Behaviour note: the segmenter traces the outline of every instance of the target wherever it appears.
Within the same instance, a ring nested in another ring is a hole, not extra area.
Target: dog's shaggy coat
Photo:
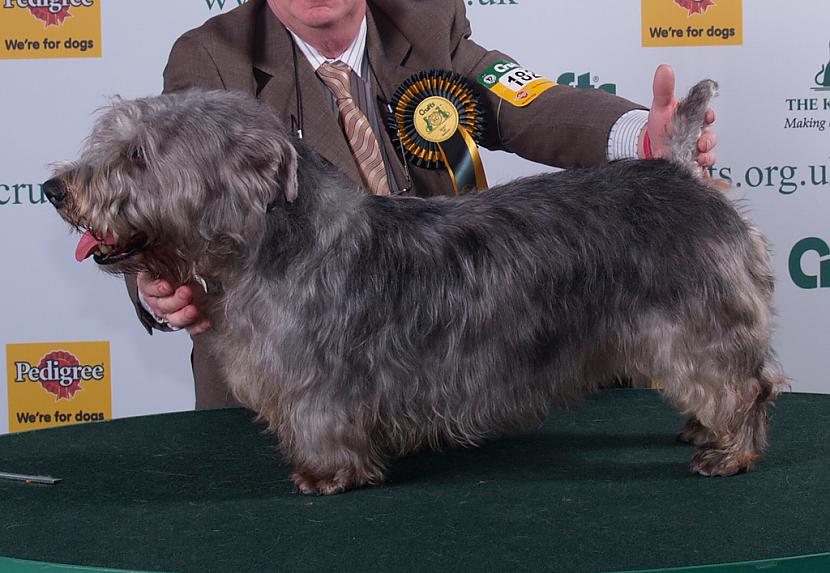
[[[293,478],[299,492],[328,494],[383,481],[391,459],[425,447],[472,444],[539,424],[552,403],[568,404],[616,377],[660,380],[666,398],[689,418],[679,437],[697,445],[691,470],[704,475],[729,475],[748,468],[766,447],[765,412],[782,378],[773,367],[771,348],[773,279],[764,238],[719,191],[693,176],[694,147],[714,84],[702,81],[678,111],[671,160],[623,161],[606,166],[524,178],[483,192],[452,198],[373,197],[332,169],[287,133],[265,106],[242,94],[197,91],[115,103],[99,119],[79,161],[58,167],[45,191],[68,223],[97,237],[96,261],[112,273],[147,271],[180,285],[201,276],[209,288],[201,303],[214,328],[207,334],[236,396],[266,419],[295,470]]]

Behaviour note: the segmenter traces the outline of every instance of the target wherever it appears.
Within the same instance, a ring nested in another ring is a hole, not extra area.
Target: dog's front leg
[[[373,441],[378,434],[368,426],[368,421],[361,418],[358,413],[363,409],[359,407],[334,408],[330,400],[316,400],[307,396],[292,405],[287,421],[281,425],[279,432],[281,448],[294,467],[292,477],[297,493],[312,495],[332,495],[362,486],[379,484],[383,481],[385,472],[385,458],[381,447]]]

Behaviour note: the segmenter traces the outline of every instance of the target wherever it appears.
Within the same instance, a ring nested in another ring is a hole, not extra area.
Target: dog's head
[[[180,284],[197,275],[214,275],[221,269],[245,263],[264,229],[263,219],[269,206],[280,200],[292,202],[297,196],[297,153],[278,120],[264,105],[244,94],[221,91],[191,90],[186,92],[134,100],[117,100],[100,115],[78,161],[56,166],[52,178],[44,184],[44,193],[65,220],[83,234],[75,253],[79,261],[91,255],[106,271],[117,273],[145,270]]]

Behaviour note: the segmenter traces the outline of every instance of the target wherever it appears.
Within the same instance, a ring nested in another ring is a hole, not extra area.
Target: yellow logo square
[[[85,422],[109,420],[112,416],[111,395],[110,357],[109,342],[66,342],[52,343],[6,344],[9,421],[9,430],[13,432]]]
[[[742,0],[641,0],[642,18],[642,43],[643,47],[742,45],[743,22],[742,17]]]
[[[100,0],[0,0],[0,59],[33,59],[56,58],[101,57],[101,23]]]

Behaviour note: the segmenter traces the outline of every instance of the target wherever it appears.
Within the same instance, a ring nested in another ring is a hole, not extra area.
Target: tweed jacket
[[[164,91],[169,92],[195,87],[237,90],[252,94],[269,105],[287,127],[296,119],[298,87],[303,110],[303,129],[305,142],[356,182],[361,179],[346,140],[342,135],[331,101],[307,60],[298,49],[295,70],[291,35],[269,9],[266,0],[250,0],[238,8],[215,17],[180,37],[173,47],[164,74]],[[436,69],[456,71],[475,83],[478,74],[499,60],[514,60],[501,52],[487,50],[470,39],[471,31],[466,15],[464,0],[368,0],[367,21],[367,47],[369,64],[375,78],[375,94],[380,114],[400,84],[417,71]],[[488,91],[482,98],[485,114],[484,148],[509,151],[533,161],[560,167],[594,166],[605,161],[610,128],[621,115],[640,106],[598,90],[581,90],[558,85],[544,92],[535,102],[523,108],[513,106]],[[194,338],[193,360],[197,407],[216,407],[232,403],[215,362],[204,351],[198,336]],[[447,170],[431,170],[408,165],[416,195],[423,196],[453,193]],[[386,132],[381,138],[398,182],[404,181],[402,159]],[[139,317],[148,329],[156,322],[137,304]],[[128,279],[128,287],[135,302],[135,279]]]

